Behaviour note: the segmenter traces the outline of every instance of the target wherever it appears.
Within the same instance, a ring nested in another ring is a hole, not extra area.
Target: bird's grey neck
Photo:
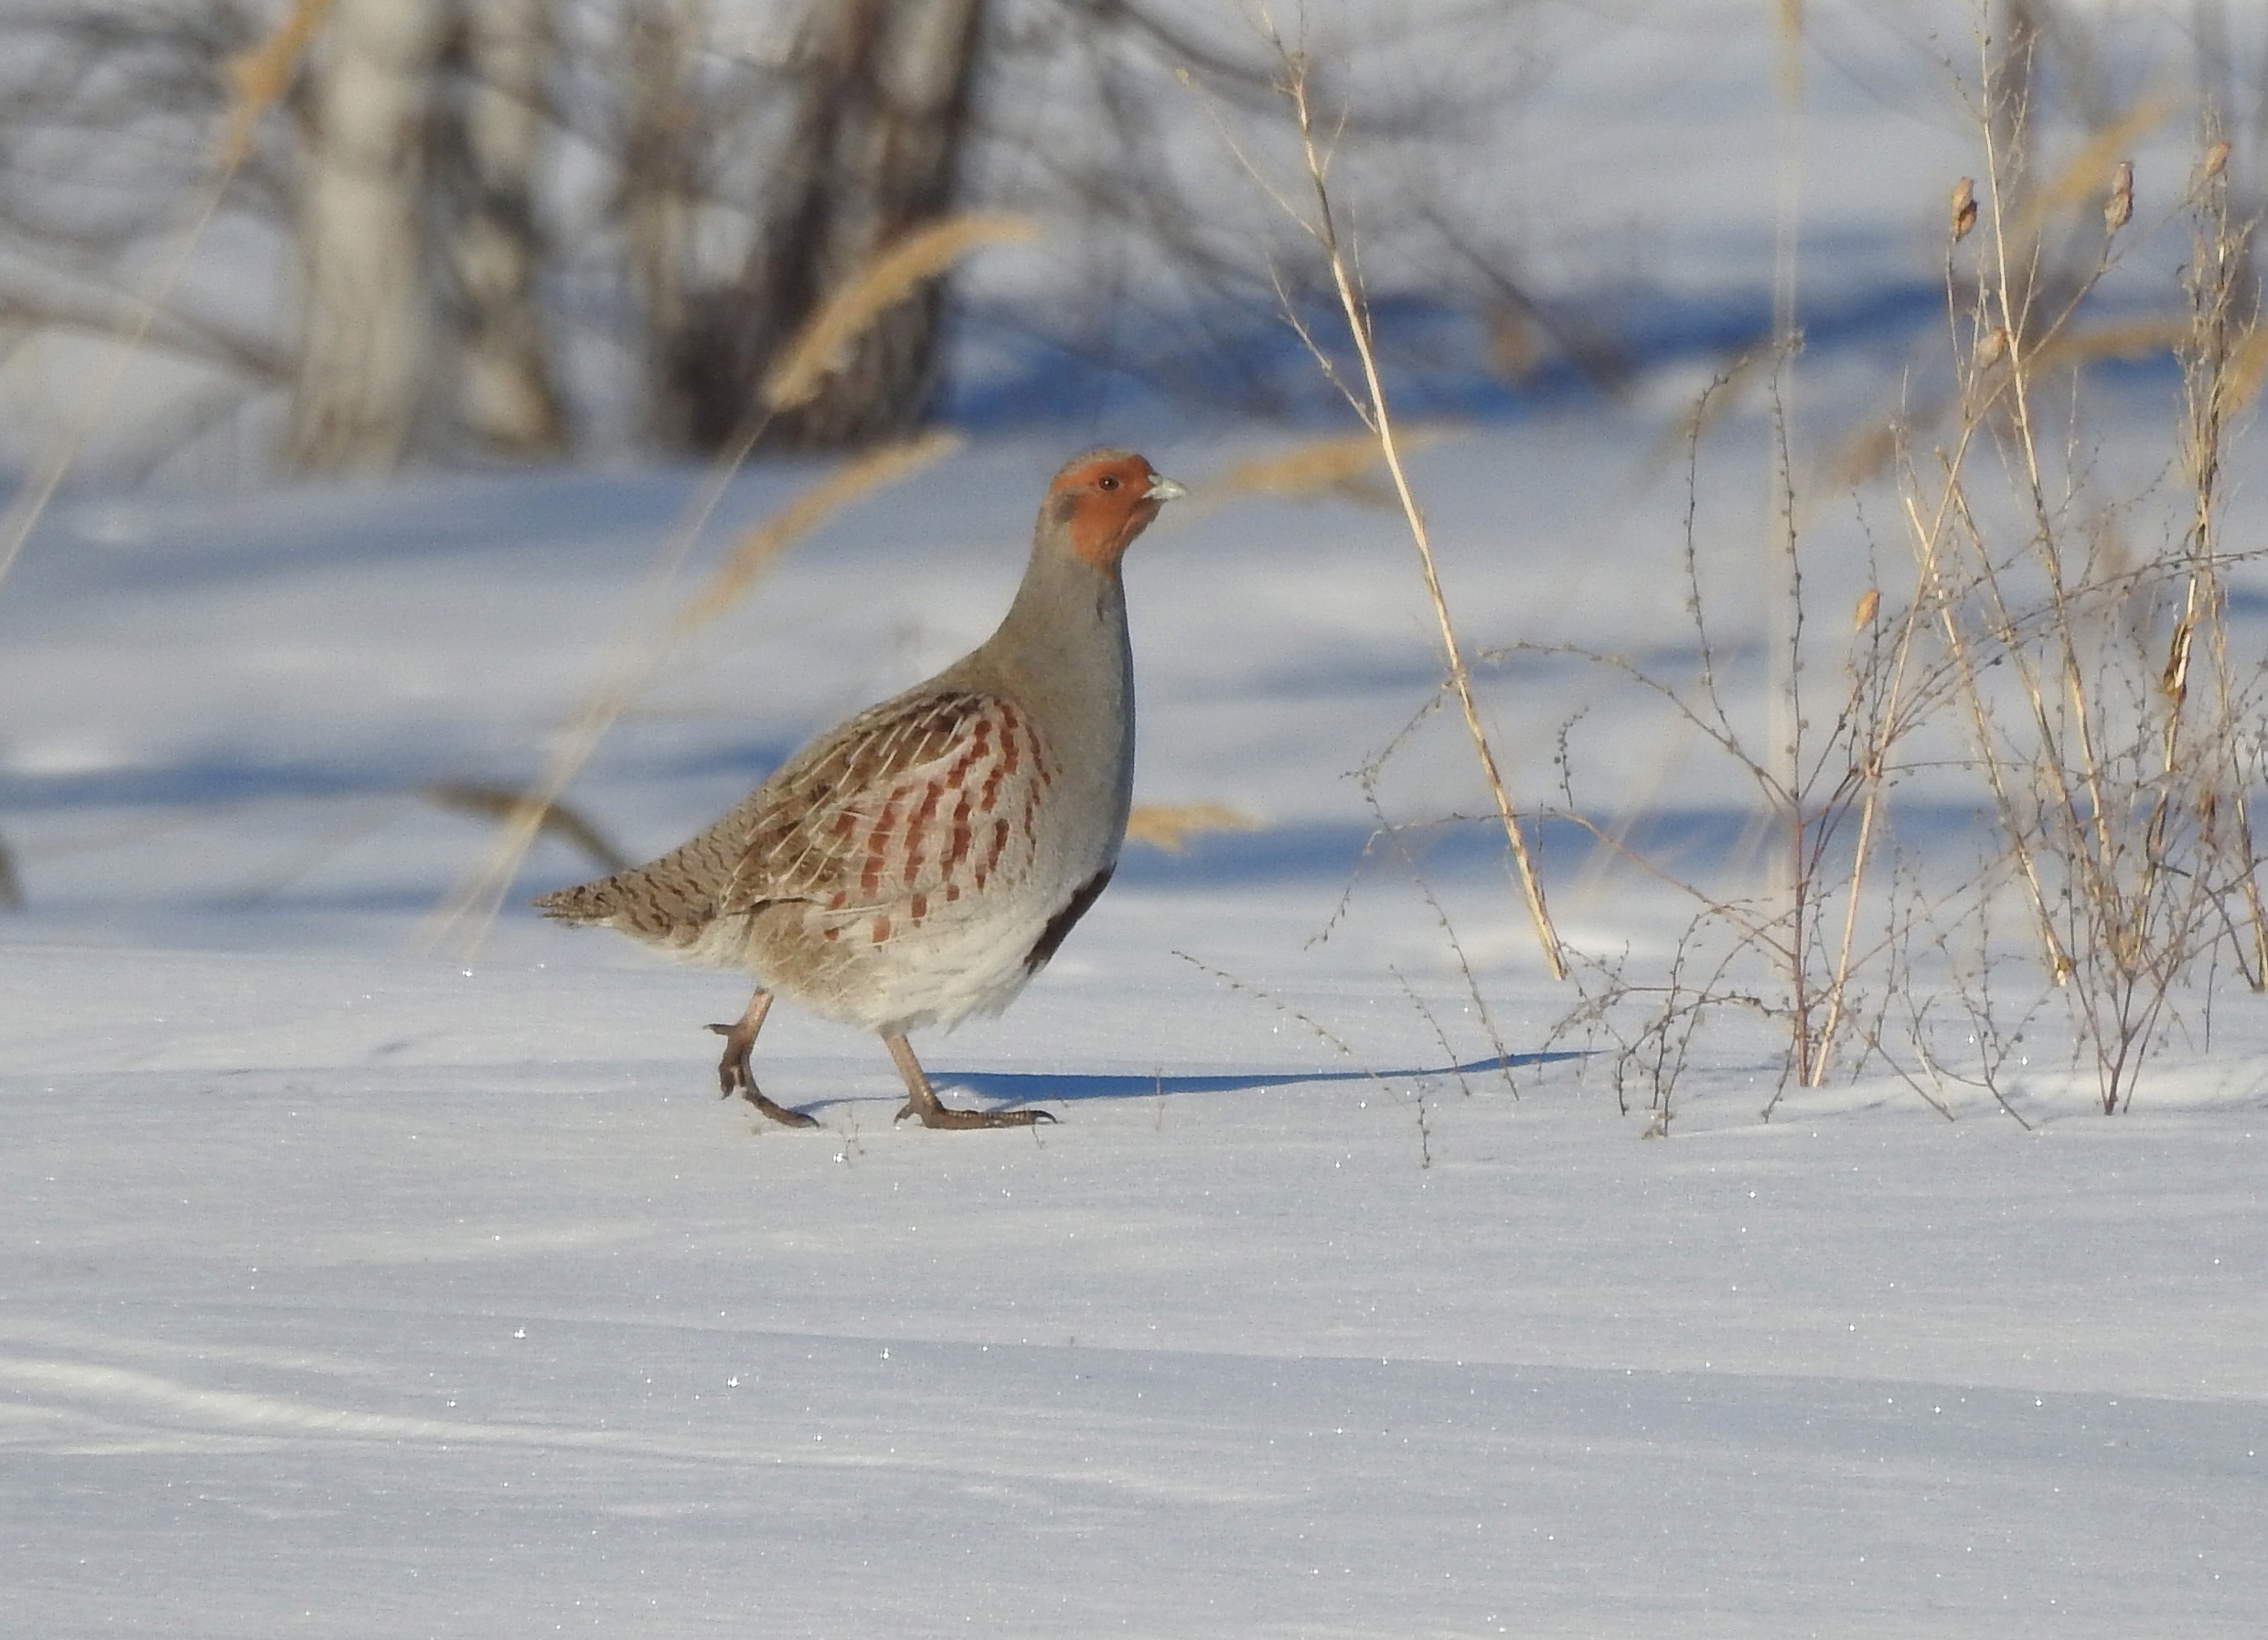
[[[1113,705],[1130,667],[1123,585],[1117,573],[1102,571],[1066,552],[1036,552],[1010,609],[988,647],[1001,664],[1019,670],[1036,668],[1040,676],[1064,680],[1084,674],[1107,686]]]

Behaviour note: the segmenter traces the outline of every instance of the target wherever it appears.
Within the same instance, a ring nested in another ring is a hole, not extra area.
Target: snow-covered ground
[[[1050,981],[1003,1031],[932,1055],[979,1092],[1047,1098],[1066,1120],[1035,1137],[892,1131],[887,1067],[870,1047],[788,1032],[767,1057],[776,1092],[818,1102],[824,1133],[763,1132],[711,1098],[682,979],[500,963],[472,973],[375,957],[123,953],[13,945],[5,981],[42,1024],[9,1033],[6,1298],[0,1313],[7,1630],[27,1635],[1011,1634],[1024,1635],[2252,1634],[2268,1598],[2260,1112],[2060,1123],[2030,1139],[2006,1123],[1848,1109],[1653,1143],[1557,1077],[1434,1095],[1425,1170],[1408,1089],[1319,1078],[1315,1055],[1177,979]]]
[[[1,943],[0,1348],[0,1626],[23,1635],[627,1633],[1662,1634],[2252,1633],[2268,1603],[2268,1222],[2260,1206],[2268,1032],[2234,1010],[2213,1055],[2170,1061],[2129,1118],[2038,1095],[2029,1135],[1981,1099],[1948,1124],[1895,1083],[1838,1088],[1756,1120],[1777,1071],[1767,1042],[1724,1038],[1691,1074],[1677,1138],[1652,1144],[1583,1061],[1541,1055],[1566,999],[1540,971],[1490,852],[1448,852],[1437,876],[1517,1068],[1453,1074],[1492,1052],[1428,907],[1392,870],[1356,871],[1368,820],[1343,771],[1377,747],[1431,687],[1421,601],[1389,517],[1337,503],[1227,505],[1147,538],[1130,569],[1144,690],[1143,798],[1234,803],[1271,829],[1139,852],[1055,965],[1007,1017],[931,1043],[930,1062],[965,1098],[1045,1101],[1062,1125],[997,1135],[893,1130],[896,1084],[878,1045],[784,1013],[763,1044],[769,1089],[822,1117],[818,1134],[770,1131],[712,1096],[708,1020],[733,1016],[743,985],[511,911],[476,959],[416,956],[421,919],[479,855],[487,825],[407,795],[434,778],[526,779],[689,483],[632,475],[70,507],[0,604],[12,845],[29,901]],[[811,728],[978,637],[1015,573],[1023,517],[1056,451],[1004,445],[957,459],[824,531],[610,738],[574,799],[634,853],[673,843]],[[1594,418],[1448,445],[1420,460],[1471,630],[1508,635],[1567,605],[1644,626],[1557,497],[1612,492],[1617,449]],[[1563,919],[1604,930],[1631,897],[1567,893]],[[764,511],[801,476],[766,473],[733,498],[736,515]],[[546,841],[524,892],[586,869]],[[1452,737],[1433,752],[1448,802],[1470,795]],[[1502,700],[1524,779],[1549,756]],[[1217,456],[1179,449],[1158,462],[1200,477]]]
[[[27,903],[0,922],[0,1624],[5,1635],[2257,1635],[2268,1614],[2268,1021],[2241,995],[2156,1061],[2131,1115],[2100,1118],[2059,1055],[2007,1078],[2029,1132],[1976,1092],[1946,1120],[1893,1077],[1784,1098],[1774,1043],[1735,1019],[1704,1038],[1665,1142],[1555,1025],[1573,999],[1546,977],[1484,828],[1438,838],[1419,893],[1351,778],[1428,701],[1438,680],[1428,613],[1398,520],[1343,500],[1180,503],[1129,561],[1143,718],[1138,799],[1228,804],[1262,828],[1129,852],[1114,887],[1014,1010],[922,1046],[953,1097],[1046,1104],[1060,1125],[995,1134],[896,1130],[897,1082],[879,1045],[781,1010],[758,1052],[767,1090],[823,1123],[788,1133],[713,1097],[714,1021],[737,1013],[745,982],[536,920],[524,898],[594,869],[547,838],[477,955],[422,955],[431,912],[480,860],[494,822],[419,795],[440,782],[526,783],[589,685],[695,477],[637,469],[209,497],[83,495],[59,507],[0,593],[0,826]],[[659,677],[569,795],[632,856],[681,841],[818,727],[952,659],[997,617],[1047,475],[1099,424],[984,445],[838,517]],[[1685,492],[1672,428],[1697,380],[1684,365],[1652,375],[1629,402],[1449,438],[1415,461],[1467,638],[1679,653]],[[1736,833],[1743,783],[1579,669],[1535,659],[1491,674],[1487,705],[1524,800],[1551,791],[1558,725],[1582,709],[1584,799],[1645,802]],[[1735,654],[1754,634],[1763,441],[1735,424],[1703,472],[1702,534]],[[1562,927],[1586,949],[1658,958],[1683,913],[1554,832],[1546,861]],[[1399,820],[1481,806],[1456,726],[1435,718],[1388,765],[1380,794]],[[1810,573],[1838,612],[1896,540],[1823,517]],[[1818,439],[1882,386],[1863,361],[1823,355],[1797,388]],[[1159,439],[1145,454],[1200,487],[1267,438]],[[736,484],[703,556],[811,477],[776,466]],[[1881,108],[1821,89],[1824,133],[1881,132]],[[1942,199],[1937,149],[1913,145],[1915,220]]]

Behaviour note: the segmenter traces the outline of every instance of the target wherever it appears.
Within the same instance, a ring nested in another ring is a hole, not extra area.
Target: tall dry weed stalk
[[[301,62],[332,6],[332,0],[294,0],[284,16],[260,45],[236,58],[227,65],[231,100],[217,152],[217,161],[224,172],[233,172],[250,154],[259,123],[285,96]]]
[[[1405,450],[1381,379],[1369,307],[1352,255],[1340,236],[1329,177],[1332,142],[1319,128],[1310,59],[1269,28],[1279,68],[1278,89],[1290,106],[1311,202],[1306,209],[1274,188],[1264,168],[1231,141],[1239,161],[1315,245],[1324,263],[1355,357],[1360,381],[1350,381],[1284,295],[1282,311],[1326,377],[1338,388],[1375,444],[1412,541],[1439,640],[1447,686],[1455,700],[1514,868],[1514,876],[1547,967],[1556,980],[1568,975],[1565,951],[1548,910],[1540,876],[1480,713],[1471,669],[1443,586],[1428,525],[1405,466]]]
[[[1037,237],[1038,226],[1027,218],[1008,213],[968,213],[941,219],[913,230],[883,249],[861,273],[832,296],[812,316],[765,382],[759,398],[765,413],[775,414],[799,407],[816,397],[832,373],[840,369],[850,347],[884,314],[976,250],[989,244],[1025,242]]]

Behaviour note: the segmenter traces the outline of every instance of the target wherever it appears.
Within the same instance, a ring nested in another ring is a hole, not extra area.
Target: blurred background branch
[[[1129,400],[1266,414],[1314,407],[1304,360],[1284,346],[1271,269],[1289,264],[1277,224],[1217,208],[1224,166],[1187,83],[1264,141],[1273,76],[1265,46],[1239,12],[1166,0],[27,0],[0,12],[0,362],[17,366],[16,396],[87,338],[115,330],[180,198],[211,184],[219,155],[232,160],[214,230],[149,327],[143,382],[112,442],[195,477],[386,471],[410,462],[495,463],[631,451],[711,455],[725,445],[783,348],[850,272],[915,227],[968,210],[1011,209],[1038,220],[1045,239],[915,292],[867,330],[818,393],[766,431],[773,448],[856,449],[936,419],[1086,417]],[[1627,375],[1612,328],[1527,266],[1529,228],[1439,176],[1461,145],[1515,109],[1567,33],[1527,25],[1540,5],[1428,0],[1389,37],[1350,36],[1328,91],[1348,117],[1342,139],[1392,370],[1523,383],[1556,368],[1596,390]],[[257,108],[238,95],[250,72],[273,80]]]

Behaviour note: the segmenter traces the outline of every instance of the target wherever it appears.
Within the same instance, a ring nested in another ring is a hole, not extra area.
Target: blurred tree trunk
[[[534,209],[536,170],[544,132],[551,43],[548,0],[464,0],[446,52],[448,90],[432,141],[433,231],[446,278],[453,350],[446,365],[456,428],[492,451],[511,456],[558,454],[568,443],[567,417],[553,378],[549,335],[535,293],[544,251]]]
[[[903,231],[952,210],[985,0],[817,0],[805,18],[793,61],[795,105],[783,147],[770,177],[756,238],[739,281],[711,296],[711,311],[689,325],[674,371],[690,441],[698,448],[728,443],[753,402],[755,386],[817,308]],[[814,401],[782,417],[773,433],[778,442],[803,447],[854,446],[895,434],[920,419],[934,388],[938,368],[942,289],[934,284],[879,317]]]
[[[334,0],[308,59],[307,150],[298,180],[294,226],[302,282],[300,343],[294,362],[285,459],[302,471],[383,470],[397,465],[409,445],[431,373],[430,323],[418,220],[423,156],[444,19],[441,0]]]
[[[693,227],[703,188],[704,135],[690,66],[703,31],[702,0],[644,0],[625,17],[628,116],[622,139],[622,189],[615,205],[625,228],[631,278],[642,310],[647,418],[653,435],[668,448],[684,448],[695,443],[678,360],[701,351],[690,338],[696,304],[691,287]]]

